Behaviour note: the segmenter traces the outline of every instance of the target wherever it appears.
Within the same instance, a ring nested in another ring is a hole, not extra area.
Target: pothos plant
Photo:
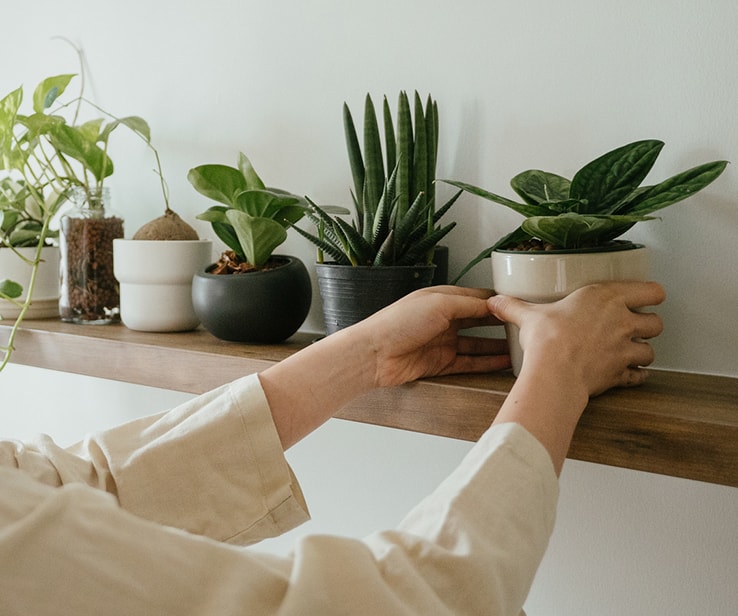
[[[409,97],[402,91],[398,99],[397,121],[395,125],[387,98],[383,102],[383,133],[380,133],[378,118],[370,94],[365,97],[363,132],[363,152],[349,107],[344,102],[343,115],[345,137],[354,186],[352,192],[355,216],[350,223],[340,217],[351,213],[348,209],[336,206],[320,206],[310,200],[312,211],[306,216],[316,225],[317,233],[311,233],[297,227],[294,229],[318,247],[318,262],[323,263],[326,255],[337,264],[357,266],[377,266],[431,264],[435,246],[455,227],[455,222],[440,227],[439,221],[460,195],[461,190],[440,208],[436,208],[434,185],[438,146],[438,104],[428,95],[425,105],[415,91],[412,112]]]
[[[519,227],[482,252],[463,269],[457,280],[494,251],[499,249],[566,250],[596,249],[606,247],[637,223],[654,219],[650,214],[687,198],[706,187],[724,171],[728,161],[713,161],[688,169],[654,185],[641,186],[665,144],[658,140],[642,140],[619,147],[591,161],[574,174],[571,180],[556,174],[535,169],[524,171],[511,179],[510,185],[523,202],[515,201],[464,182],[452,180],[442,180],[469,193],[510,208],[526,217]]]
[[[199,193],[221,204],[213,206],[196,217],[210,223],[214,233],[231,249],[222,254],[212,273],[220,274],[237,273],[264,269],[276,265],[272,259],[274,250],[287,239],[287,228],[301,219],[309,208],[305,199],[281,189],[266,187],[246,155],[240,152],[237,167],[218,164],[208,164],[195,167],[188,172],[188,180]]]
[[[90,200],[100,194],[105,181],[115,170],[107,149],[111,135],[119,126],[125,126],[146,142],[156,156],[157,169],[166,203],[167,191],[161,171],[158,154],[151,144],[149,125],[139,116],[115,117],[84,97],[84,72],[82,72],[79,94],[67,102],[60,101],[76,74],[63,74],[44,78],[33,91],[30,114],[20,113],[24,97],[23,85],[0,99],[0,171],[5,174],[0,211],[2,215],[0,247],[36,246],[35,257],[29,261],[31,271],[25,302],[19,302],[23,289],[16,281],[0,280],[0,298],[12,301],[21,308],[6,342],[0,347],[3,354],[0,370],[9,362],[16,334],[31,302],[38,267],[42,259],[42,249],[57,233],[50,228],[52,221],[75,188],[82,189]],[[83,105],[104,116],[80,122]]]

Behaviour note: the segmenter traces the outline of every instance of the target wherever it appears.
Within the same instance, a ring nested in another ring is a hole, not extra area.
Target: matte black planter
[[[322,298],[324,319],[327,334],[334,333],[367,317],[413,291],[432,285],[435,266],[382,266],[378,267],[329,264],[315,264],[320,292]]]
[[[309,275],[303,262],[295,257],[283,255],[273,255],[285,264],[273,269],[239,274],[215,275],[206,270],[196,272],[193,278],[192,296],[194,309],[203,326],[211,333],[220,339],[239,342],[270,343],[282,342],[294,334],[304,322],[311,305],[312,291]]]

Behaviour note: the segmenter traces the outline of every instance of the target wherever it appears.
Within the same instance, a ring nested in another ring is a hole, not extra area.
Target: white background
[[[634,1],[528,0],[513,2],[470,0],[354,3],[326,0],[128,2],[39,0],[3,6],[0,95],[25,84],[28,96],[43,76],[78,71],[74,51],[53,36],[65,36],[84,48],[89,69],[87,95],[115,115],[139,114],[149,121],[171,191],[173,208],[190,221],[210,204],[185,181],[188,168],[210,162],[233,164],[243,149],[267,183],[310,196],[318,202],[348,204],[350,180],[340,110],[345,100],[359,118],[367,91],[379,102],[385,93],[394,105],[400,89],[437,98],[441,119],[438,177],[462,179],[512,197],[507,181],[521,170],[536,167],[568,175],[602,152],[636,139],[659,138],[667,143],[649,182],[711,159],[728,159],[734,163],[714,185],[688,201],[663,211],[661,220],[642,224],[629,235],[652,248],[654,278],[664,283],[670,298],[660,310],[667,328],[656,344],[659,368],[738,376],[738,278],[737,129],[738,95],[738,6],[731,0]],[[738,492],[734,489],[569,461],[564,471],[558,527],[526,608],[531,615],[738,614]],[[334,421],[289,452],[310,502],[315,520],[299,531],[330,531],[358,535],[392,524],[451,468],[470,446],[465,443]],[[11,366],[1,376],[0,434],[19,437],[40,429],[68,443],[89,431],[174,404],[182,395]],[[111,139],[114,205],[126,218],[127,234],[164,211],[150,153],[136,139],[119,132]],[[450,214],[459,224],[450,237],[452,276],[469,259],[519,222],[516,214],[466,195]],[[282,250],[312,262],[313,250],[303,239],[292,236]],[[481,264],[462,283],[489,286],[488,264]],[[322,327],[318,297],[304,328],[317,331]],[[195,223],[202,235],[210,235],[206,224]]]

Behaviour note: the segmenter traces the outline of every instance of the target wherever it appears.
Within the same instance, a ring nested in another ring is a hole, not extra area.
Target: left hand
[[[369,345],[374,363],[374,387],[388,387],[398,385],[423,377],[461,373],[475,373],[501,370],[511,367],[505,340],[462,335],[459,331],[471,327],[500,325],[500,321],[491,315],[486,300],[493,294],[489,290],[447,286],[439,286],[420,290],[410,294],[350,329]]]

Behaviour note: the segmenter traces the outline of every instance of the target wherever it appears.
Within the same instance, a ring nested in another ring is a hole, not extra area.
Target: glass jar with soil
[[[78,186],[70,195],[70,199],[75,206],[60,219],[60,246],[61,252],[59,313],[63,321],[86,324],[103,324],[120,321],[119,285],[114,275],[113,260],[113,240],[124,236],[123,219],[109,207],[109,188],[89,192]]]

